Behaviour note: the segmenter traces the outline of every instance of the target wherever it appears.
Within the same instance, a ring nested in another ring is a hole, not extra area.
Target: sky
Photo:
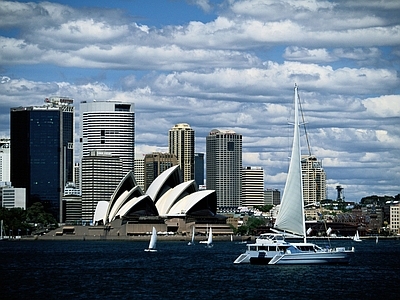
[[[398,0],[365,1],[265,0],[142,0],[85,1],[66,0],[62,1],[0,1],[0,138],[9,137],[10,107],[42,105],[47,96],[65,96],[73,98],[76,111],[76,141],[79,137],[79,102],[84,101],[118,100],[135,103],[135,145],[136,157],[156,151],[168,152],[168,130],[178,123],[188,123],[195,131],[195,151],[205,153],[205,140],[211,129],[229,129],[243,135],[243,166],[262,166],[265,173],[265,188],[283,189],[288,169],[292,132],[294,84],[298,85],[311,153],[321,161],[327,176],[328,199],[336,199],[336,185],[342,185],[345,200],[359,202],[363,196],[394,196],[400,193],[400,5]],[[303,132],[302,145],[306,144]],[[305,146],[302,154],[308,154]]]

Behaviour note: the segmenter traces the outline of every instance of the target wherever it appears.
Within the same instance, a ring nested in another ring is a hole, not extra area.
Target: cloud
[[[389,118],[393,117],[398,119],[400,122],[400,95],[383,95],[378,97],[365,99],[363,103],[367,110],[367,113],[371,116],[379,117],[384,118]]]
[[[327,173],[329,188],[333,190],[338,183],[344,186],[349,200],[357,200],[371,193],[398,194],[400,132],[398,128],[400,111],[399,104],[400,26],[398,18],[400,11],[400,1],[296,1],[248,0],[216,2],[204,0],[187,0],[190,5],[198,7],[195,17],[185,16],[185,22],[151,20],[140,18],[142,8],[149,4],[142,2],[139,8],[134,2],[127,10],[96,7],[82,7],[49,2],[20,2],[2,1],[0,8],[0,136],[9,135],[9,108],[18,106],[41,105],[45,97],[59,95],[72,97],[75,101],[77,128],[79,124],[79,102],[83,100],[117,100],[134,102],[136,115],[136,152],[141,154],[156,151],[167,151],[167,132],[173,125],[182,122],[190,124],[196,133],[196,151],[205,152],[205,138],[212,128],[232,129],[243,135],[243,164],[264,167],[266,187],[282,189],[286,176],[292,129],[287,123],[293,118],[293,84],[298,83],[312,151],[322,161]]]

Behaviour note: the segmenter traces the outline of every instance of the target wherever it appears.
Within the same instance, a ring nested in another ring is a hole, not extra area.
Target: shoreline
[[[97,235],[72,235],[66,234],[61,236],[57,235],[45,234],[47,235],[38,235],[15,237],[5,240],[10,241],[80,241],[78,240],[87,241],[129,241],[148,242],[150,238],[150,235],[131,236]],[[232,240],[230,235],[213,236],[213,241],[217,242],[220,241],[231,241],[234,243],[239,244],[254,243],[257,236],[233,236]],[[160,241],[187,242],[191,241],[191,236],[169,235],[158,235],[157,240]],[[352,237],[337,237],[333,238],[321,237],[308,237],[308,241],[317,240],[329,240],[333,241],[340,240],[345,240],[352,241]],[[378,236],[378,240],[399,240],[400,236]],[[377,236],[366,236],[361,238],[361,240],[375,240]],[[206,240],[206,236],[196,236],[195,240],[198,244],[201,240]],[[290,240],[297,240],[295,239],[287,238]]]

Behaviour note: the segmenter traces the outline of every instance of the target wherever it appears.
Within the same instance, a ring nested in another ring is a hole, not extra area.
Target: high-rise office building
[[[248,207],[264,206],[264,171],[262,167],[246,167],[242,169],[242,196],[241,198],[242,204],[240,205]]]
[[[264,192],[265,205],[279,205],[280,203],[281,198],[280,195],[280,191],[277,189],[266,189]]]
[[[144,182],[145,181],[144,178],[144,156],[140,158],[136,158],[135,161],[134,175],[137,185],[140,186],[143,191],[145,190],[144,187],[145,187]]]
[[[242,135],[230,130],[223,130],[213,129],[206,138],[206,183],[207,189],[215,190],[217,195],[217,204],[219,209],[235,209],[241,205],[241,183],[242,161]]]
[[[198,187],[200,187],[204,185],[204,153],[195,153],[195,178],[194,178]]]
[[[194,175],[195,163],[194,159],[195,137],[195,133],[193,129],[187,124],[185,123],[175,124],[175,126],[169,130],[169,153],[174,154],[177,158],[179,162],[183,177],[183,181],[189,181],[194,179]]]
[[[73,144],[74,114],[73,100],[65,97],[45,98],[45,105],[25,107],[11,108],[10,113],[11,124],[10,129],[11,169],[11,182],[14,187],[26,189],[27,208],[39,200],[44,206],[45,210],[53,215],[57,221],[62,221],[62,197],[65,184],[73,180]]]
[[[0,142],[0,182],[10,182],[10,140],[8,139],[1,139]]]
[[[144,160],[144,185],[145,191],[147,190],[156,177],[157,177],[163,172],[171,167],[179,164],[179,163],[175,155],[170,153],[163,153],[155,152],[151,154],[146,154]]]
[[[319,202],[326,199],[326,173],[322,167],[322,163],[314,156],[303,155],[301,162],[303,182],[303,196],[305,205],[312,204]]]
[[[98,151],[110,153],[120,158],[123,164],[123,170],[124,174],[134,170],[135,138],[135,123],[134,104],[125,102],[115,101],[98,101],[88,102],[84,101],[80,103],[81,127],[81,145],[82,149],[81,156],[88,156],[91,151]]]
[[[122,161],[119,157],[111,155],[110,153],[98,151],[90,151],[89,155],[82,158],[82,174],[81,178],[82,192],[82,220],[86,222],[91,222],[93,219],[96,207],[99,201],[109,201],[113,193],[124,176],[122,165]]]

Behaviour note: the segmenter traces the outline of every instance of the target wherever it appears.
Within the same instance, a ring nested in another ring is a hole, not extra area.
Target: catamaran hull
[[[278,252],[254,251],[249,251],[240,255],[234,262],[236,264],[246,264],[263,265],[267,265],[269,262]]]
[[[289,254],[277,255],[272,259],[270,260],[268,264],[287,265],[291,265],[308,264],[306,265],[315,264],[348,264],[350,261],[351,255],[353,252],[326,252],[321,253],[297,253]]]
[[[354,251],[353,249],[344,250],[343,248],[338,250],[331,251],[311,252],[285,253],[274,251],[247,251],[239,256],[234,262],[236,264],[248,264],[257,265],[278,264],[282,265],[309,264],[348,264],[351,258]]]

